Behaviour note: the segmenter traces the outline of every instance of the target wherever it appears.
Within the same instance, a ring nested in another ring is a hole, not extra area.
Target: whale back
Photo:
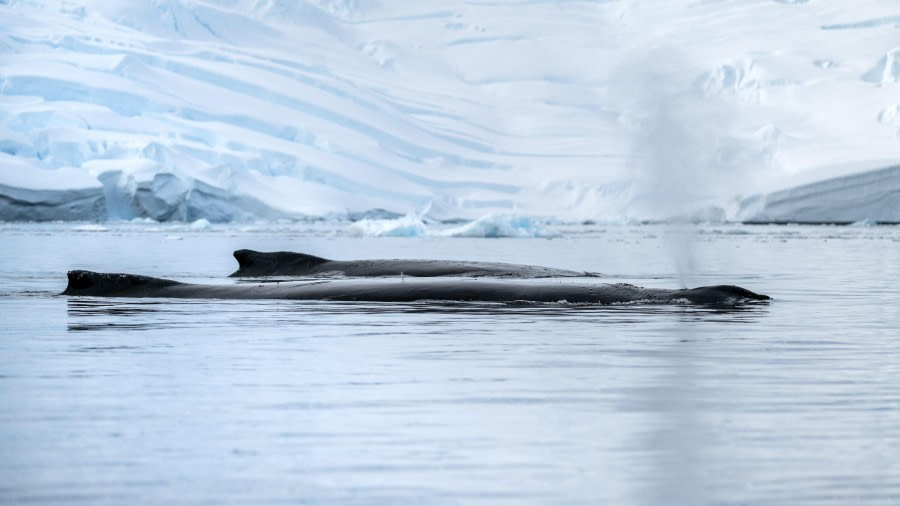
[[[623,283],[612,284],[598,283],[523,282],[518,280],[470,280],[455,278],[437,280],[417,278],[405,279],[358,279],[312,280],[277,283],[192,284],[138,275],[100,273],[85,271],[69,271],[69,285],[61,295],[116,297],[192,298],[221,299],[269,299],[395,302],[434,301],[555,303],[559,302],[597,304],[642,303],[686,303],[706,305],[733,305],[758,300],[768,300],[768,296],[730,285],[709,286],[683,290],[649,289]]]
[[[154,293],[159,289],[184,284],[176,281],[139,275],[112,273],[103,273],[81,270],[72,270],[67,273],[68,285],[61,295],[96,296],[113,296],[123,293],[128,293],[137,296]]]
[[[246,249],[234,251],[233,255],[239,264],[239,269],[229,276],[231,277],[269,276],[292,275],[302,275],[313,271],[319,266],[330,261],[330,260],[312,255],[301,253],[283,251],[279,252],[262,252]]]

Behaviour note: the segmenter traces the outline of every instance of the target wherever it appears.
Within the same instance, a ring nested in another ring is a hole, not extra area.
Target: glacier
[[[869,222],[900,223],[900,164],[891,167],[845,176],[832,178],[745,199],[741,204],[738,216],[742,221],[754,223],[846,223]]]
[[[212,222],[294,219],[363,220],[348,231],[362,235],[543,236],[542,220],[610,222],[658,221],[899,222],[900,145],[900,7],[892,0],[745,1],[464,1],[380,2],[373,0],[1,0],[0,9],[0,220],[133,220]],[[467,223],[450,229],[433,224],[460,221]]]

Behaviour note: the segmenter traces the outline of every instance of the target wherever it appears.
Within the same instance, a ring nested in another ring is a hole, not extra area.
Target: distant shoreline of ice
[[[476,237],[545,237],[550,235],[542,226],[542,221],[569,222],[585,221],[548,216],[543,218],[520,213],[488,213],[475,220],[455,219],[444,223],[459,223],[457,227],[439,232],[429,229],[422,215],[412,214],[401,216],[378,208],[359,213],[332,213],[322,216],[298,216],[275,209],[256,199],[241,198],[201,186],[187,190],[172,176],[156,175],[149,185],[136,186],[132,194],[118,193],[101,184],[84,188],[32,189],[0,185],[0,221],[92,221],[149,220],[153,222],[195,222],[199,220],[216,223],[249,221],[304,220],[308,221],[333,220],[352,222],[351,233],[361,236],[419,236],[434,235]],[[729,214],[723,209],[697,209],[691,214],[649,219],[640,217],[602,216],[588,221],[612,223],[673,222],[805,223],[810,224],[900,223],[900,164],[888,167],[811,182],[769,193],[742,198],[735,212]]]

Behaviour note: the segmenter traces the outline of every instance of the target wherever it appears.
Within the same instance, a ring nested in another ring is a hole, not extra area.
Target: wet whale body
[[[564,280],[542,281],[474,278],[453,278],[431,279],[369,278],[295,281],[291,282],[245,283],[221,285],[190,284],[171,280],[131,274],[101,273],[74,269],[68,273],[68,285],[62,295],[112,297],[193,298],[226,299],[275,299],[385,302],[411,302],[427,300],[470,302],[518,302],[553,303],[560,302],[592,304],[654,303],[730,304],[753,301],[768,300],[768,296],[732,285],[721,285],[675,290],[645,288],[623,283],[616,284],[575,282]]]
[[[234,251],[234,256],[240,267],[229,277],[300,276],[314,276],[339,275],[350,277],[373,277],[396,276],[434,277],[457,276],[475,277],[484,276],[508,278],[585,277],[599,277],[599,273],[581,272],[536,266],[503,263],[439,260],[332,260],[302,253],[290,252],[261,252],[245,249]]]

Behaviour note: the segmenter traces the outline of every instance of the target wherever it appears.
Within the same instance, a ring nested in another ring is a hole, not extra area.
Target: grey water
[[[340,224],[227,225],[195,230],[185,225],[103,224],[6,224],[0,231],[0,504],[638,504],[899,504],[900,493],[900,227],[825,227],[710,225],[673,229],[662,226],[561,226],[555,239],[349,238]],[[316,302],[69,298],[60,296],[69,268],[139,273],[188,281],[219,282],[237,266],[229,253],[238,248],[300,251],[332,258],[446,258],[525,263],[606,273],[610,280],[673,288],[682,283],[670,245],[692,242],[690,285],[733,283],[774,297],[772,303],[723,308],[659,305],[593,306],[423,303],[393,304]]]

